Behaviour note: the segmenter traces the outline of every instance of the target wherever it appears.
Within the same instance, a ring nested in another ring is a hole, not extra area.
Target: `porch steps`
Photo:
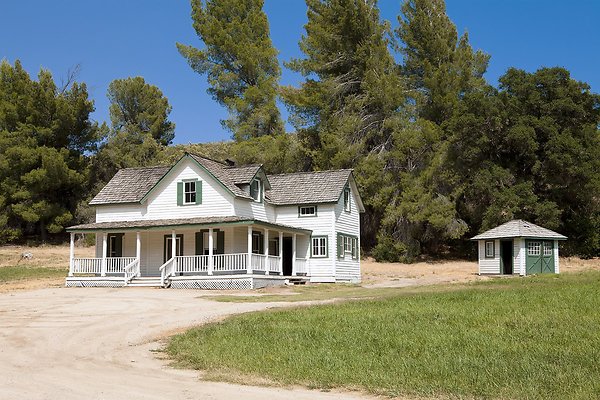
[[[155,287],[159,288],[163,286],[161,286],[161,281],[160,277],[136,277],[131,280],[127,285],[127,287]]]
[[[303,285],[307,283],[308,280],[310,279],[304,276],[291,276],[286,279],[287,283],[285,284],[290,285]]]

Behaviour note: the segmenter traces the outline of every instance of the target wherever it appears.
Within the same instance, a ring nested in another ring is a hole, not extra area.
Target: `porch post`
[[[247,229],[247,274],[252,274],[253,271],[251,263],[252,247],[252,227],[250,224]]]
[[[297,235],[298,234],[294,233],[292,239],[292,276],[296,276],[296,243]]]
[[[69,266],[69,271],[68,275],[73,277],[74,263],[74,235],[75,235],[72,231],[70,234],[70,256],[69,261],[70,259]]]
[[[212,275],[213,273],[214,266],[213,253],[213,228],[211,227],[208,232],[208,249],[209,255],[208,253],[209,258],[208,263],[208,275]]]
[[[136,256],[138,264],[137,272],[137,276],[140,277],[141,275],[141,234],[138,230],[138,232],[136,232]]]
[[[106,267],[107,241],[107,233],[103,231],[103,237],[102,254],[101,271],[101,275],[102,277],[106,276]]]
[[[265,264],[265,275],[269,275],[269,244],[268,246],[269,238],[269,230],[265,227],[264,234],[264,244]]]
[[[282,253],[283,247],[283,232],[281,231],[279,231],[279,241],[278,245],[279,255],[279,274],[282,275],[283,273],[283,251]]]
[[[175,230],[172,230],[171,236],[172,238],[172,243],[171,248],[172,252],[173,264],[173,273],[175,273],[177,269],[176,258],[176,252],[177,248],[176,243],[176,234]]]

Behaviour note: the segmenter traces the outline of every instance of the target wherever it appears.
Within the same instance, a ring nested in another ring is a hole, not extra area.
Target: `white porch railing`
[[[266,256],[262,254],[251,254],[251,269],[254,270],[261,271],[265,271],[266,269]]]
[[[295,273],[298,274],[308,274],[308,259],[296,258],[295,263]]]
[[[267,264],[267,268],[268,272],[272,272],[279,273],[280,271],[280,257],[278,256],[274,256],[270,255],[266,257]]]
[[[132,263],[132,262],[136,260],[136,257],[106,257],[106,273],[122,273],[125,271],[125,267]]]
[[[172,257],[172,258],[168,260],[160,267],[159,266],[159,270],[161,274],[161,286],[165,287],[165,285],[175,273],[176,261],[176,257]]]
[[[174,272],[176,273],[180,272],[185,273],[192,273],[207,272],[209,263],[209,255],[199,255],[197,256],[176,256],[176,268]]]
[[[73,274],[100,274],[102,265],[102,258],[73,258]]]
[[[123,268],[125,284],[127,284],[135,277],[140,275],[140,264],[139,259],[135,258],[132,258],[133,260]]]
[[[239,271],[247,269],[247,253],[239,253],[237,254],[225,254],[213,255],[214,265],[214,271]]]

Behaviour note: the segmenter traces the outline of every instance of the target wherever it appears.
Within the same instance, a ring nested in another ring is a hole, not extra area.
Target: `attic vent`
[[[235,166],[235,161],[234,161],[230,159],[225,159],[225,163],[229,166]]]

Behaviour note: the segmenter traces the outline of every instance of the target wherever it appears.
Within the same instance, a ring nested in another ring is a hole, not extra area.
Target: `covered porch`
[[[182,220],[141,221],[98,223],[82,225],[70,228],[71,236],[71,247],[68,286],[95,286],[93,282],[114,282],[103,286],[124,286],[143,281],[156,283],[156,286],[169,287],[173,281],[187,282],[183,287],[195,287],[189,282],[210,279],[239,281],[240,278],[259,277],[264,284],[266,277],[282,282],[285,277],[309,276],[309,247],[311,231],[255,220],[245,220],[235,217],[220,218],[201,218]],[[96,258],[80,258],[75,255],[75,237],[76,233],[94,233],[96,237]]]

